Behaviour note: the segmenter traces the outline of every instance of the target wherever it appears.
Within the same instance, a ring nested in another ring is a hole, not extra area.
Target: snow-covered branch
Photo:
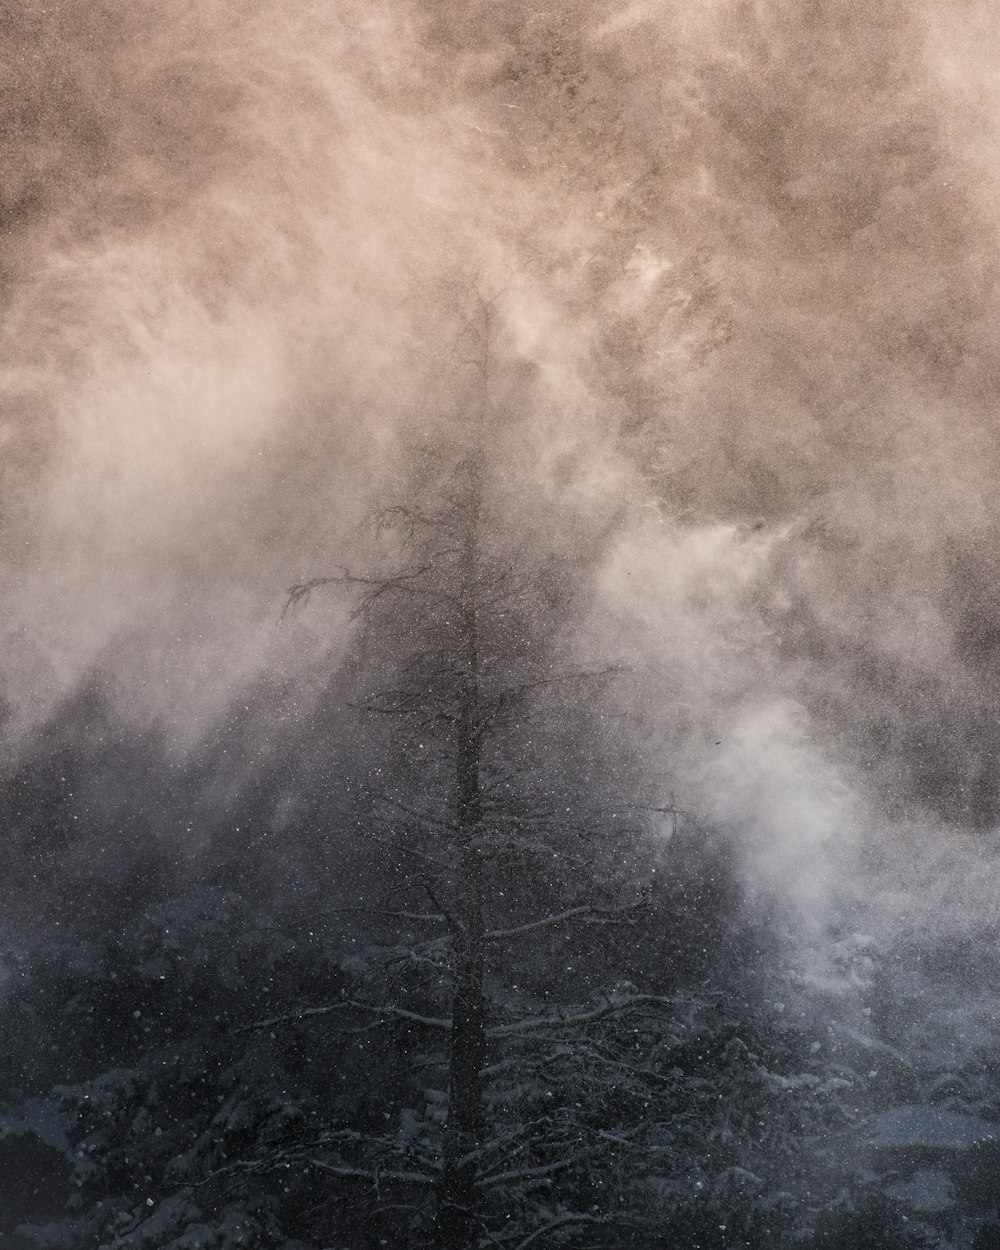
[[[556,1173],[579,1163],[584,1154],[594,1152],[582,1152],[549,1164],[532,1167],[517,1168],[482,1176],[476,1180],[476,1186],[485,1189],[498,1185],[546,1178]]]
[[[386,1020],[395,1019],[407,1021],[429,1028],[446,1031],[451,1029],[451,1018],[437,1018],[389,1005],[376,1005],[368,1004],[351,999],[346,999],[341,1002],[320,1007],[308,1008],[259,1021],[240,1031],[258,1030],[347,1011],[357,1011],[381,1017]]]
[[[431,1174],[413,1171],[369,1170],[348,1166],[331,1164],[319,1159],[313,1158],[309,1160],[310,1165],[326,1173],[342,1179],[365,1181],[376,1184],[388,1181],[407,1184],[434,1185],[440,1178]]]
[[[519,937],[575,920],[593,924],[604,924],[623,923],[623,918],[635,914],[641,906],[641,902],[620,907],[607,908],[585,905],[575,907],[506,929],[495,929],[484,934],[484,941],[500,941]]]
[[[549,1233],[565,1226],[606,1224],[610,1221],[605,1217],[582,1212],[578,1213],[567,1213],[553,1219],[536,1229],[514,1246],[511,1250],[524,1250]]]
[[[610,1000],[604,1004],[591,1010],[570,1015],[556,1015],[541,1017],[529,1017],[520,1021],[497,1026],[489,1031],[489,1035],[494,1038],[519,1036],[526,1033],[582,1027],[601,1021],[612,1015],[622,1013],[634,1008],[644,1006],[671,1007],[675,1005],[672,998],[648,995],[630,995]]]

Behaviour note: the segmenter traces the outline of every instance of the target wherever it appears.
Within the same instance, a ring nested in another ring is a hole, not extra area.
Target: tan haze
[[[479,0],[45,1],[23,0],[2,13],[3,278],[0,539],[7,758],[16,764],[83,687],[96,684],[136,733],[152,725],[180,755],[197,752],[263,673],[315,683],[342,646],[347,620],[335,602],[276,626],[286,586],[349,558],[362,516],[392,481],[407,436],[465,395],[461,327],[478,294],[496,299],[496,371],[516,422],[518,523],[577,551],[593,588],[579,649],[646,674],[633,728],[650,767],[650,797],[673,795],[736,838],[751,885],[812,924],[860,892],[858,865],[901,846],[917,880],[956,881],[999,818],[1000,618],[998,464],[998,19],[987,0],[565,2],[549,9]]]

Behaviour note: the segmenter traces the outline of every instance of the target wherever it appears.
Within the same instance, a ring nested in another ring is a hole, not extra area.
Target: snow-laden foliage
[[[373,943],[345,969],[332,943],[214,898],[214,915],[179,902],[131,929],[113,951],[95,952],[89,975],[79,983],[79,1004],[109,995],[139,1027],[118,1037],[114,1064],[52,1092],[64,1126],[70,1173],[65,1214],[59,1220],[20,1229],[23,1244],[59,1250],[232,1250],[279,1245],[307,1250],[434,1245],[446,1113],[447,1040],[421,960],[398,967],[388,949]],[[851,1124],[852,1081],[809,1035],[766,1006],[754,1010],[728,990],[693,987],[654,995],[622,980],[573,1003],[492,976],[484,1125],[476,1162],[483,1246],[689,1245],[768,1247],[800,1242],[836,1195],[824,1144]],[[105,1031],[103,1019],[69,1013],[82,1048]],[[373,1002],[392,985],[397,1011]]]

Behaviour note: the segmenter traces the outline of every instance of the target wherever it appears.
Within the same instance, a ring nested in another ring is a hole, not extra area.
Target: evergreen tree
[[[444,1088],[402,1147],[399,1133],[358,1140],[326,1169],[333,1176],[400,1188],[393,1208],[411,1213],[411,1224],[451,1250],[464,1250],[485,1235],[510,1245],[561,1228],[574,1235],[611,1217],[598,1202],[576,1209],[551,1200],[565,1178],[567,1196],[583,1182],[589,1200],[615,1185],[594,1179],[601,1159],[618,1170],[629,1147],[594,1124],[594,1105],[570,1096],[571,1078],[605,1084],[598,1106],[623,1088],[622,1028],[633,1039],[674,1006],[668,998],[618,986],[596,995],[600,961],[587,971],[552,964],[569,945],[568,930],[636,924],[643,908],[640,839],[621,816],[621,764],[600,780],[588,774],[602,754],[599,711],[611,671],[580,671],[564,660],[559,644],[559,614],[571,592],[542,555],[517,549],[505,527],[502,475],[489,457],[488,342],[484,331],[481,370],[484,394],[479,419],[437,441],[422,483],[379,515],[395,561],[388,569],[316,578],[291,589],[290,603],[300,603],[322,585],[354,592],[360,627],[353,661],[366,679],[356,704],[365,715],[398,721],[374,801],[396,902],[379,916],[402,926],[360,977],[357,993],[320,1011],[353,1022],[378,1021],[426,1038],[416,1049]]]
[[[302,1250],[438,1247],[447,1250],[686,1245],[751,1250],[804,1242],[837,1176],[813,1145],[844,1122],[844,1080],[804,1030],[780,1022],[756,1001],[739,944],[741,919],[733,873],[688,820],[669,846],[651,837],[644,780],[614,707],[623,675],[578,666],[569,627],[586,586],[586,563],[523,539],[508,484],[500,408],[491,401],[489,306],[483,307],[474,418],[444,423],[413,456],[404,489],[377,514],[375,552],[361,570],[344,569],[292,587],[289,608],[323,588],[350,597],[356,626],[337,689],[348,687],[358,743],[354,768],[366,778],[367,814],[330,836],[361,843],[344,856],[358,897],[313,931],[314,941],[277,914],[169,926],[125,944],[145,1032],[58,1090],[75,1193],[67,1220],[29,1231],[36,1244],[64,1250],[232,1250],[279,1245]],[[234,970],[231,953],[252,948],[252,960]],[[192,961],[190,951],[219,948],[229,953]]]

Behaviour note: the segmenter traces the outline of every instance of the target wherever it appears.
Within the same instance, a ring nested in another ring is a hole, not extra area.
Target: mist
[[[574,3],[553,14],[447,5],[237,7],[172,5],[165,10],[24,4],[3,21],[11,78],[5,94],[4,543],[7,739],[15,756],[30,750],[36,729],[97,672],[123,718],[159,724],[188,751],[266,670],[303,671],[336,646],[337,622],[274,628],[286,585],[344,559],[366,510],[392,479],[406,434],[463,399],[462,324],[476,295],[498,296],[498,366],[530,453],[513,466],[531,525],[601,535],[608,564],[595,571],[604,613],[644,629],[643,656],[678,680],[663,686],[663,764],[677,790],[702,786],[697,734],[730,740],[757,716],[800,758],[775,789],[810,785],[804,753],[874,810],[912,803],[959,823],[989,826],[995,818],[992,653],[995,641],[992,391],[996,369],[989,116],[996,100],[982,8],[777,4],[607,7]],[[799,815],[773,819],[777,841],[795,845]],[[673,699],[695,708],[671,717]]]
[[[476,416],[469,326],[490,306],[491,451],[504,483],[507,537],[571,568],[580,607],[566,635],[582,663],[619,665],[629,676],[620,733],[643,763],[645,804],[681,807],[730,846],[748,906],[778,920],[786,956],[806,967],[824,936],[861,929],[889,947],[993,931],[1000,705],[996,400],[999,374],[996,16],[985,2],[732,0],[623,5],[572,0],[551,10],[450,0],[166,4],[24,0],[0,15],[6,82],[0,93],[4,307],[0,333],[0,583],[3,587],[2,748],[12,879],[61,899],[88,861],[113,878],[139,846],[160,843],[194,881],[200,857],[248,826],[271,845],[327,795],[350,747],[330,694],[357,626],[343,595],[283,616],[288,587],[368,559],[372,511],[404,481],[423,438]],[[38,915],[17,903],[8,927],[33,928]]]

